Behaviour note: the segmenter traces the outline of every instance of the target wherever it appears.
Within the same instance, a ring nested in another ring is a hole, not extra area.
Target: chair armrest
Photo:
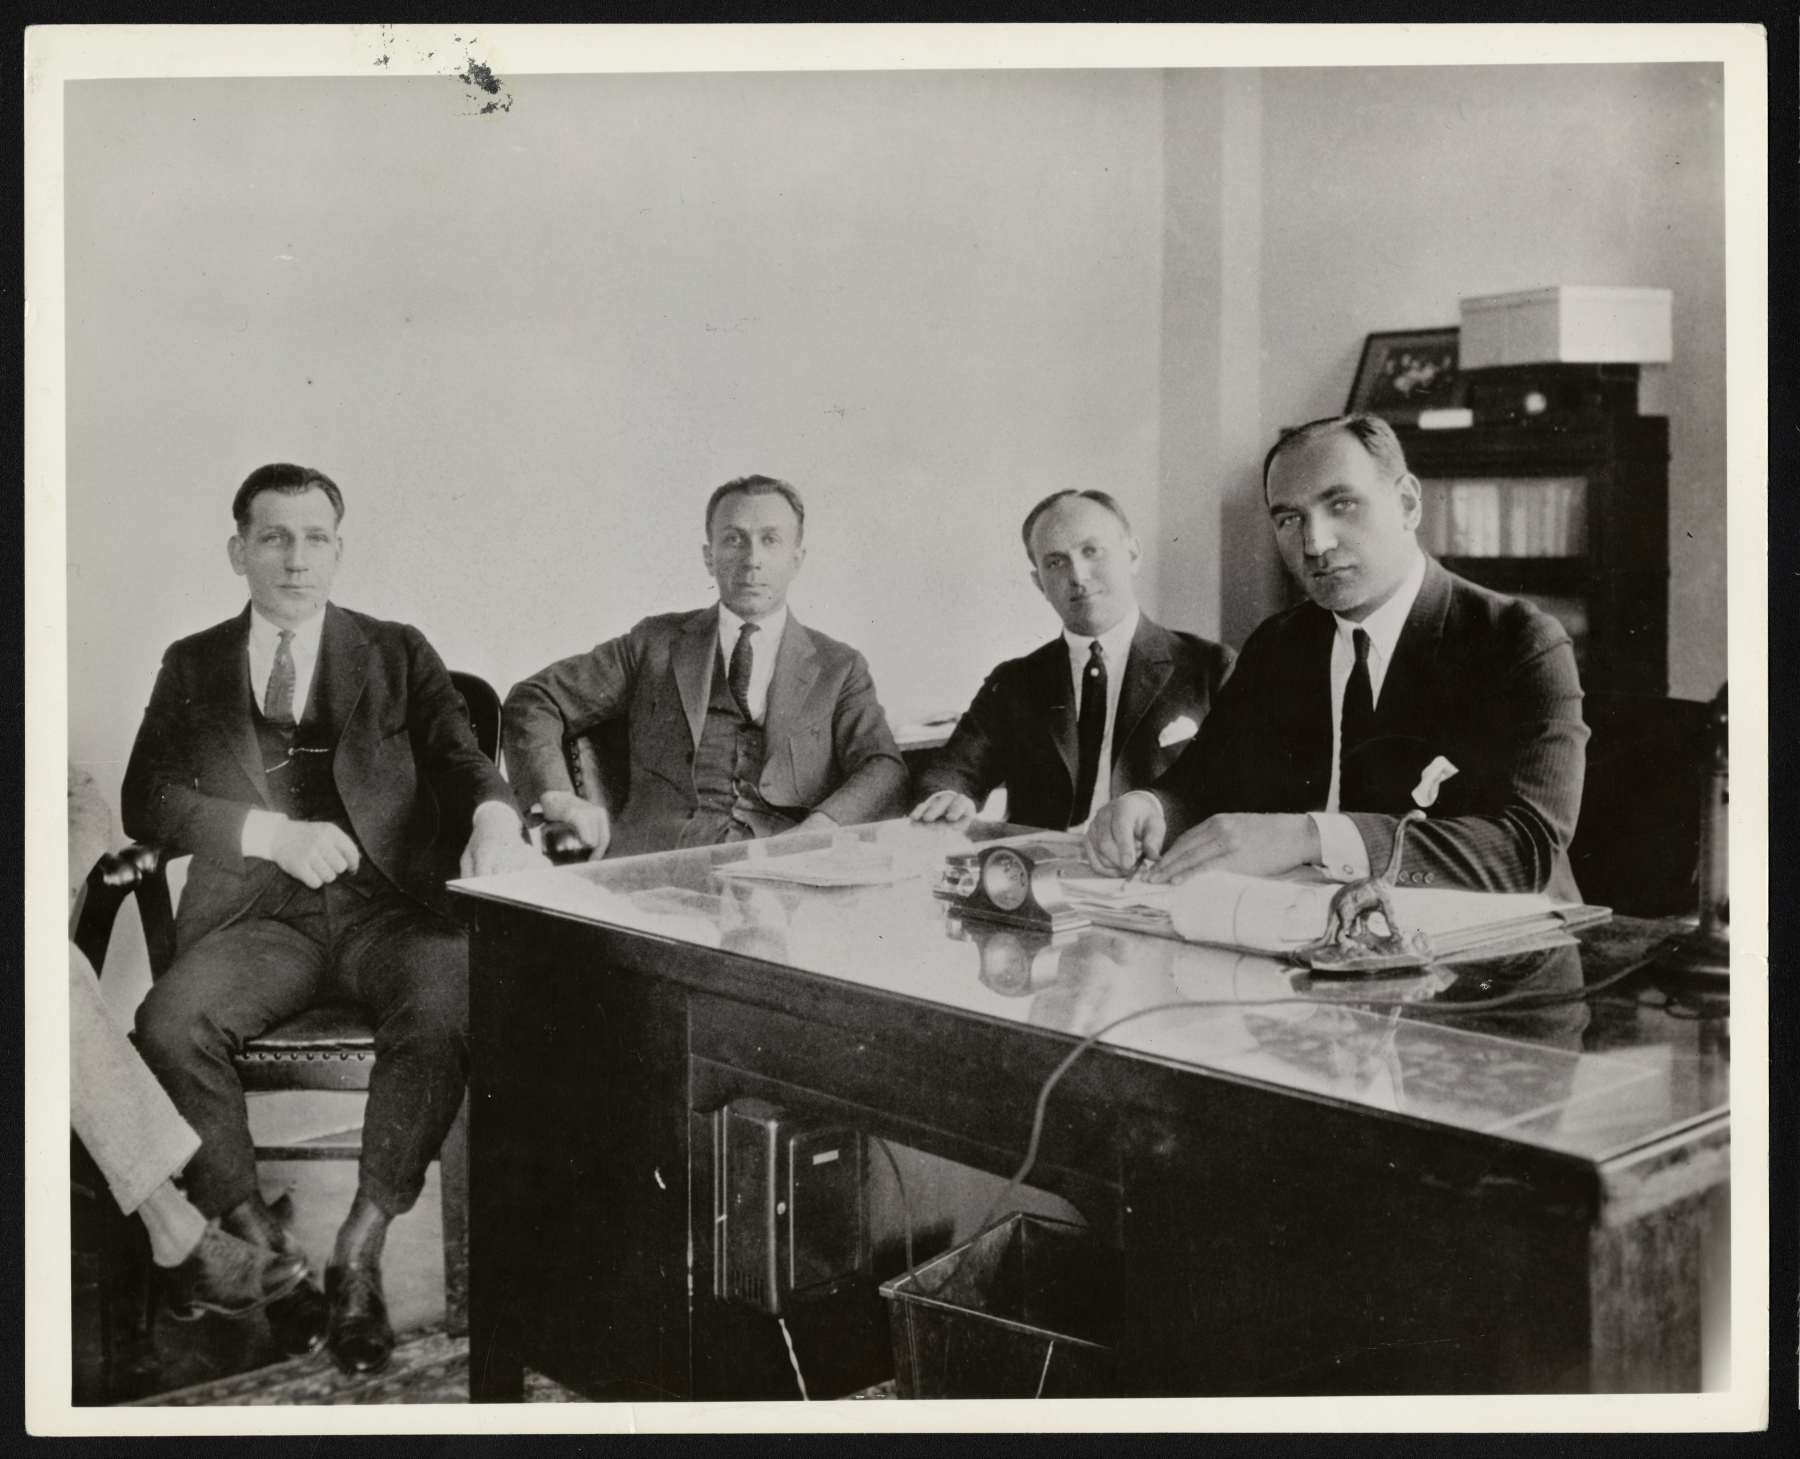
[[[90,881],[96,876],[106,887],[127,890],[135,889],[157,870],[161,857],[160,848],[140,843],[133,843],[119,851],[102,856],[90,876]]]
[[[137,893],[140,898],[140,913],[152,951],[153,972],[159,973],[173,956],[173,933],[166,880],[161,875],[161,853],[158,847],[135,842],[119,851],[102,855],[90,872],[74,915],[71,939],[98,973],[102,969],[117,914],[127,896]]]

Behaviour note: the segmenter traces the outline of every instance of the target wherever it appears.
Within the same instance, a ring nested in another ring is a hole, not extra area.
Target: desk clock
[[[949,856],[934,896],[953,904],[961,917],[1056,934],[1092,925],[1090,919],[1071,908],[1062,888],[1061,876],[1064,869],[1085,867],[1079,856],[1071,856],[1069,845],[1026,841],[992,845]]]

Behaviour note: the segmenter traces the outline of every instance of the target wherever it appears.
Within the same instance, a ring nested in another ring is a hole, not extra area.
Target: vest
[[[310,694],[306,715],[292,731],[285,731],[266,719],[252,694],[251,712],[272,808],[292,820],[330,822],[339,826],[353,840],[357,839],[334,779],[334,763],[340,726],[320,724],[312,712],[319,696]],[[388,884],[366,853],[360,857],[358,871],[338,878],[336,884],[346,884],[367,896]],[[315,683],[325,667],[322,659],[315,669]]]
[[[764,730],[746,715],[731,694],[724,657],[716,651],[703,734],[693,760],[693,779],[697,808],[677,842],[684,847],[773,835],[796,824],[795,819],[769,806],[758,790],[766,754]]]

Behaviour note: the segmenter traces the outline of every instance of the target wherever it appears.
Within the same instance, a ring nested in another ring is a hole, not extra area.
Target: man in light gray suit
[[[571,824],[595,858],[689,847],[879,819],[904,812],[907,774],[861,653],[797,623],[786,606],[788,588],[805,559],[803,502],[791,485],[765,476],[747,476],[718,487],[708,502],[703,560],[719,587],[719,602],[701,610],[647,617],[623,636],[556,663],[514,687],[505,704],[505,756],[521,808],[540,807],[546,818]],[[628,725],[629,781],[621,804],[599,804],[575,793],[565,754],[566,742],[619,719]]]

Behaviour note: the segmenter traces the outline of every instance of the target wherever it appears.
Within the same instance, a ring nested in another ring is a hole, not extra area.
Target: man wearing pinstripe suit
[[[1346,881],[1387,865],[1398,819],[1417,804],[1429,818],[1407,836],[1398,880],[1405,885],[1536,892],[1579,901],[1567,854],[1580,805],[1587,735],[1572,644],[1559,623],[1530,604],[1482,589],[1448,572],[1416,545],[1421,492],[1390,426],[1373,416],[1345,416],[1314,422],[1282,437],[1264,461],[1265,496],[1279,550],[1311,600],[1267,620],[1253,633],[1194,742],[1150,790],[1129,792],[1095,814],[1087,839],[1097,864],[1121,872],[1149,858],[1146,881],[1175,883],[1202,869],[1277,875],[1308,864]]]

